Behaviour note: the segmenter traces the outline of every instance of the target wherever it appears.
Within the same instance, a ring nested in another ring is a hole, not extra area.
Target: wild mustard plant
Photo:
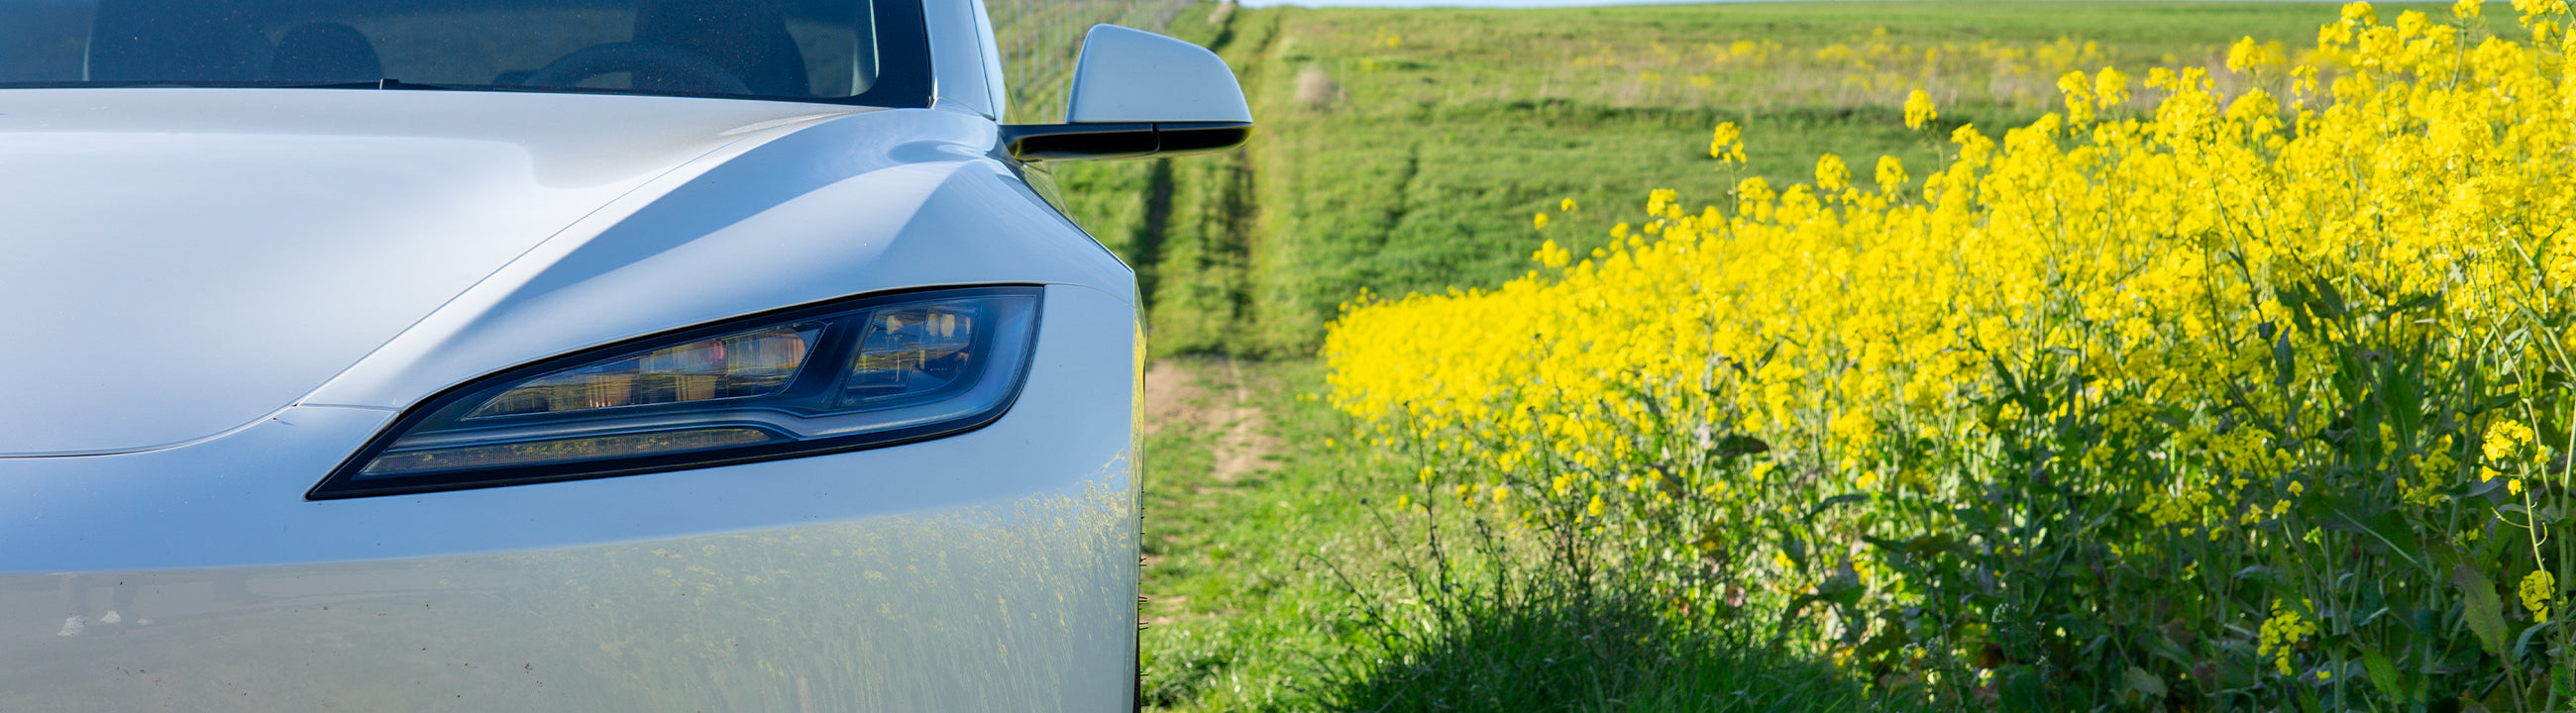
[[[2247,41],[2228,51],[2232,81],[2199,69],[2065,73],[2059,111],[1996,136],[1972,125],[1952,131],[1941,167],[1879,159],[1864,184],[1838,155],[1819,158],[1813,181],[1781,188],[1747,178],[1724,207],[1687,208],[1668,190],[1650,195],[1642,228],[1616,227],[1616,245],[1580,256],[1547,241],[1527,276],[1495,289],[1353,301],[1326,339],[1334,399],[1389,456],[1426,466],[1404,508],[1441,498],[1545,541],[1563,573],[1647,581],[1672,612],[1719,612],[1829,658],[1888,694],[2023,710],[2182,706],[2189,709],[2406,708],[2465,699],[2494,710],[2562,710],[2576,700],[2576,634],[2549,616],[2567,590],[2552,573],[2576,563],[2567,459],[2576,436],[2576,304],[2576,45],[2562,0],[2516,0],[2516,18],[2491,22],[2465,2],[2444,18],[2350,4],[2299,55]],[[1743,134],[1727,124],[1712,135],[1711,155],[1740,160]],[[1938,110],[1919,92],[1906,99],[1906,124],[1927,128]],[[2521,608],[2505,608],[2499,583],[2514,583]]]

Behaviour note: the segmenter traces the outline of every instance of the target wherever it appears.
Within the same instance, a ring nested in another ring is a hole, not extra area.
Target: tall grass
[[[1377,521],[1379,533],[1402,557],[1386,575],[1397,587],[1371,586],[1346,579],[1343,594],[1359,605],[1343,617],[1361,624],[1365,633],[1359,654],[1327,660],[1319,701],[1334,710],[1401,711],[1846,711],[1863,705],[1865,688],[1821,662],[1762,639],[1708,610],[1678,615],[1649,583],[1596,570],[1587,553],[1533,544],[1492,530],[1493,521],[1429,510]]]

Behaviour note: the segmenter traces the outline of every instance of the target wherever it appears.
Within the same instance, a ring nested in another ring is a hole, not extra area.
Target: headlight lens
[[[1016,396],[1033,351],[1042,290],[1035,287],[987,287],[872,297],[684,330],[518,368],[453,389],[416,407],[307,495],[315,500],[577,479],[717,465],[896,444],[968,431],[997,419]]]

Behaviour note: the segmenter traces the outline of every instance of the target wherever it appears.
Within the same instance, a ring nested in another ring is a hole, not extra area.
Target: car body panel
[[[235,428],[291,403],[498,269],[600,207],[726,144],[782,135],[795,126],[850,112],[844,108],[771,102],[666,100],[647,97],[165,88],[161,89],[10,90],[0,133],[0,235],[12,248],[0,271],[0,332],[35,336],[38,347],[0,350],[0,372],[44,377],[14,380],[0,409],[0,455],[101,453],[164,447]],[[628,118],[648,109],[650,122]]]
[[[1175,122],[1252,123],[1248,104],[1239,91],[1222,91],[1237,82],[1228,66],[1210,50],[1196,44],[1140,30],[1112,25],[1099,25],[1088,30],[1069,90],[1065,120],[1074,123],[1142,123]]]
[[[925,2],[924,21],[929,31],[931,62],[935,77],[932,107],[964,112],[998,121],[1004,117],[1005,99],[997,70],[985,62],[987,55],[998,58],[998,53],[989,49],[994,44],[981,0],[953,0],[945,2]]]
[[[0,351],[0,371],[50,374],[1,406],[0,456],[98,454],[169,447],[242,426],[295,402],[397,409],[475,376],[576,349],[738,315],[874,291],[995,282],[1084,284],[1133,298],[1132,274],[989,155],[994,124],[963,112],[918,109],[853,112],[782,102],[657,97],[288,90],[12,90],[106,115],[186,116],[201,105],[218,118],[182,132],[138,120],[129,130],[12,131],[14,120],[74,127],[115,122],[25,101],[0,118],[0,154],[37,170],[0,177],[0,212],[32,252],[0,265],[0,303],[37,307],[0,314],[0,330],[50,335],[54,348]],[[222,117],[245,94],[273,101],[253,116]],[[338,138],[296,118],[370,127]],[[111,191],[76,176],[148,176]],[[59,165],[87,155],[117,170]],[[560,117],[515,123],[507,115],[528,110]],[[583,131],[584,122],[645,128]]]
[[[443,389],[506,367],[683,326],[857,294],[965,284],[1079,284],[1135,302],[1132,271],[1047,205],[1004,165],[984,152],[996,138],[991,121],[942,110],[888,110],[835,118],[747,149],[698,175],[667,177],[680,185],[652,188],[606,208],[499,272],[308,398],[313,404],[401,407]]]
[[[1133,271],[1038,195],[1001,145],[1001,68],[980,0],[927,0],[933,100],[915,108],[626,94],[370,89],[10,88],[0,98],[0,237],[18,253],[0,267],[0,328],[34,336],[36,351],[0,352],[0,370],[39,375],[0,397],[0,586],[0,710],[757,710],[1131,710],[1136,668],[1137,430],[1144,341]],[[1043,285],[1039,331],[1022,390],[998,420],[962,433],[890,446],[714,467],[407,495],[311,501],[307,492],[418,404],[476,379],[583,350],[759,314],[868,295],[978,285]]]
[[[327,709],[480,710],[1111,710],[1127,703],[1136,571],[1132,412],[1137,337],[1132,304],[1085,286],[1049,287],[1031,379],[1011,411],[990,426],[960,436],[866,451],[707,469],[479,490],[317,502],[299,498],[310,477],[371,435],[391,414],[371,409],[301,406],[233,434],[183,447],[131,454],[17,460],[0,476],[0,541],[12,543],[0,588],[0,700],[52,711]],[[60,637],[65,608],[122,607],[120,621]]]

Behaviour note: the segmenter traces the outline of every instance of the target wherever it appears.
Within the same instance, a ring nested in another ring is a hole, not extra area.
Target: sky
[[[1280,5],[1292,5],[1312,7],[1333,6],[1358,7],[1495,7],[1499,8],[1596,6],[1654,4],[1681,4],[1715,2],[1752,2],[1777,0],[1241,0],[1244,5],[1257,7]]]
[[[1398,7],[1559,7],[1605,5],[1628,5],[1658,3],[1683,3],[1708,2],[1712,0],[1244,0],[1243,4],[1249,6],[1297,5],[1310,7],[1331,6]]]
[[[1312,7],[1334,6],[1379,7],[1556,7],[1691,3],[1745,1],[1750,0],[1242,0],[1242,4],[1256,7],[1280,5],[1292,5]]]

